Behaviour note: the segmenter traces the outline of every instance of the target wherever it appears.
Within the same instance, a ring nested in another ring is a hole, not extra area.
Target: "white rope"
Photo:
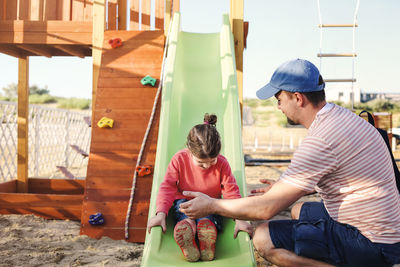
[[[356,6],[353,18],[352,37],[353,38],[352,51],[353,56],[352,59],[352,80],[351,84],[352,96],[351,102],[352,100],[352,111],[354,108],[354,81],[355,63],[355,30],[357,23],[357,17],[359,8],[360,0],[357,0]]]
[[[143,153],[151,127],[153,123],[154,117],[156,110],[158,101],[161,91],[164,78],[164,67],[165,65],[169,36],[171,29],[171,23],[170,23],[168,32],[164,48],[163,61],[161,69],[160,80],[158,88],[153,105],[152,113],[151,114],[145,134],[143,139],[141,147],[136,164],[132,184],[131,191],[128,208],[126,216],[125,227],[125,239],[129,239],[129,224],[135,190],[137,176],[137,172],[136,170],[140,164]]]

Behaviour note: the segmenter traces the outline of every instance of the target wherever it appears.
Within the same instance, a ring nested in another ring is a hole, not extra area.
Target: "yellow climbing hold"
[[[112,128],[113,126],[113,122],[115,122],[111,119],[106,117],[103,117],[98,121],[97,126],[101,128],[109,127]]]

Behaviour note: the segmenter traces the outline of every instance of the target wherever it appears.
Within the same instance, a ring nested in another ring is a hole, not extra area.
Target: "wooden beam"
[[[80,21],[76,22],[70,21],[16,21],[0,21],[0,43],[13,44],[57,44],[88,45],[92,44],[92,22],[86,22]]]
[[[49,219],[60,219],[64,220],[66,219],[79,221],[81,217],[83,195],[46,194],[8,193],[0,193],[0,214],[33,214]]]
[[[172,17],[175,12],[180,12],[180,0],[173,0],[172,5],[173,5],[172,8]]]
[[[236,67],[237,72],[238,92],[240,106],[241,114],[243,113],[243,61],[244,39],[244,25],[243,21],[244,11],[243,13],[244,7],[244,0],[230,0],[230,17],[232,30],[234,38],[235,51]]]
[[[92,52],[93,71],[92,94],[92,111],[94,110],[97,87],[101,63],[102,50],[104,37],[105,25],[105,14],[106,16],[105,8],[106,0],[95,0],[93,3],[93,17]],[[91,117],[94,118],[94,116]]]
[[[165,0],[164,23],[164,35],[166,36],[168,33],[169,26],[171,19],[171,1],[174,1],[172,0]]]
[[[118,0],[118,30],[127,30],[127,0]]]
[[[85,56],[85,54],[83,50],[80,46],[62,45],[54,45],[54,47],[72,56],[76,56],[82,58],[86,57]]]
[[[44,56],[49,58],[53,57],[52,56],[51,52],[50,52],[46,49],[38,47],[39,46],[24,44],[20,44],[22,45],[15,45],[20,49],[28,51],[38,56]]]
[[[85,180],[54,179],[40,178],[29,178],[28,182],[29,186],[29,193],[35,194],[57,194],[76,195],[80,195],[84,194]]]
[[[0,183],[0,192],[3,193],[16,193],[17,187],[17,180],[11,180],[6,182]]]
[[[25,51],[18,48],[14,45],[4,44],[0,44],[0,52],[14,57],[20,58],[24,58],[31,55],[32,54]]]
[[[28,104],[29,96],[29,57],[24,58],[19,58],[18,65],[18,117],[17,121],[18,127],[18,153],[17,160],[18,164],[17,171],[18,180],[17,185],[17,192],[24,193],[28,193],[28,132],[29,102]]]
[[[38,32],[61,33],[70,33],[74,32],[91,33],[92,31],[92,22],[76,21],[32,21],[10,20],[6,20],[4,21],[0,21],[0,32],[35,32],[36,35]]]

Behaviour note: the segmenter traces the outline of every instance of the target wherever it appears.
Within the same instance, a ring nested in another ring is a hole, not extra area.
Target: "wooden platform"
[[[36,21],[10,20],[0,21],[0,52],[16,57],[37,56],[43,56],[47,57],[58,56],[77,56],[81,58],[92,55],[92,21]]]
[[[82,208],[81,233],[94,238],[105,236],[115,239],[124,239],[124,226],[136,161],[151,113],[160,75],[164,44],[164,36],[162,31],[106,31],[104,40],[103,53],[93,116],[92,136],[84,198]],[[137,178],[136,188],[130,223],[129,242],[144,242],[150,198],[152,181],[152,175]],[[148,142],[142,160],[142,165],[154,165],[158,132],[159,112],[159,107],[155,121],[148,138]],[[101,212],[106,220],[104,225],[93,226],[88,223],[89,215]],[[99,128],[96,124],[104,116],[114,120],[114,128]],[[147,75],[156,78],[157,82],[155,87],[141,85],[140,80]],[[124,43],[122,47],[111,49],[108,40],[120,37]]]
[[[0,214],[34,214],[49,219],[67,219],[79,221],[81,216],[81,211],[84,187],[84,180],[45,179],[30,178],[28,181],[28,185],[29,193],[17,193],[17,181],[14,180],[0,184]]]

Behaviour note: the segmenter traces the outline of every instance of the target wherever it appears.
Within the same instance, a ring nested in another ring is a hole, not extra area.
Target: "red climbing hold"
[[[122,46],[122,40],[119,38],[114,38],[116,39],[111,39],[109,40],[109,44],[110,44],[112,48],[116,48]]]
[[[152,173],[152,166],[150,165],[146,165],[142,166],[137,166],[136,171],[138,175],[139,176],[143,176],[148,175]]]

